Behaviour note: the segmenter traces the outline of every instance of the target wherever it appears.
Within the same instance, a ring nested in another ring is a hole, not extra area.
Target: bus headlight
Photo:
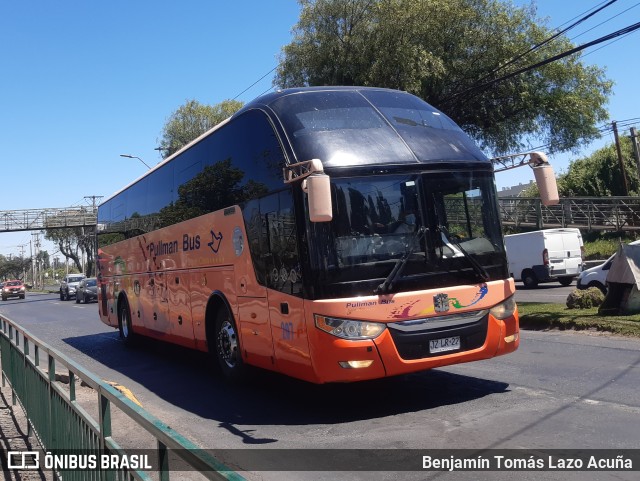
[[[490,309],[490,314],[496,318],[502,320],[507,318],[513,315],[516,309],[516,303],[513,295],[501,303],[497,305]]]
[[[346,320],[319,315],[314,315],[316,327],[328,333],[340,338],[353,340],[358,339],[373,339],[377,337],[386,329],[386,325],[382,323],[377,323],[365,321]]]

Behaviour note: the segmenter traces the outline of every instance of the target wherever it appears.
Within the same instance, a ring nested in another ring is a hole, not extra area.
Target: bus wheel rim
[[[123,309],[121,318],[122,328],[123,337],[128,339],[129,334],[128,317],[126,313]]]
[[[218,335],[218,352],[220,357],[229,368],[235,368],[237,363],[236,358],[238,345],[237,344],[237,336],[233,326],[229,321],[225,320],[221,326]]]

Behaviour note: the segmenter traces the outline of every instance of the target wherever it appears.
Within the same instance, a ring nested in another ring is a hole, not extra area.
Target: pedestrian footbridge
[[[574,227],[589,231],[640,231],[640,197],[571,197],[561,198],[559,204],[545,207],[538,198],[503,197],[498,199],[502,224],[516,228],[537,228]],[[95,227],[97,223],[97,208],[89,206],[77,207],[33,209],[0,211],[0,232],[25,231],[34,231],[61,228],[86,227]]]

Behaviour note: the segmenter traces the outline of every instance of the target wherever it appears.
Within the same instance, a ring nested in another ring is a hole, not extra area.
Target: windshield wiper
[[[438,230],[444,234],[445,238],[457,248],[469,262],[476,274],[484,281],[488,281],[490,277],[488,273],[484,267],[471,255],[467,252],[455,238],[451,236],[446,228],[442,225],[438,225]]]
[[[374,290],[374,294],[382,294],[389,293],[392,288],[394,283],[400,276],[409,258],[415,251],[417,246],[419,246],[421,241],[428,229],[421,225],[410,239],[406,247],[406,252],[396,263],[387,278]]]

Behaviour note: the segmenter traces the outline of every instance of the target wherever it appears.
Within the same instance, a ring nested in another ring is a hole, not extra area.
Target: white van
[[[534,289],[539,283],[556,281],[567,287],[580,273],[583,267],[583,241],[579,229],[573,228],[557,228],[510,235],[504,237],[511,276],[517,281],[522,281],[525,287]]]
[[[606,281],[609,270],[616,254],[615,253],[603,263],[597,266],[585,270],[578,275],[577,285],[578,289],[586,289],[592,287],[598,287],[605,295],[607,290]],[[629,245],[636,245],[640,244],[640,240],[629,243]]]

